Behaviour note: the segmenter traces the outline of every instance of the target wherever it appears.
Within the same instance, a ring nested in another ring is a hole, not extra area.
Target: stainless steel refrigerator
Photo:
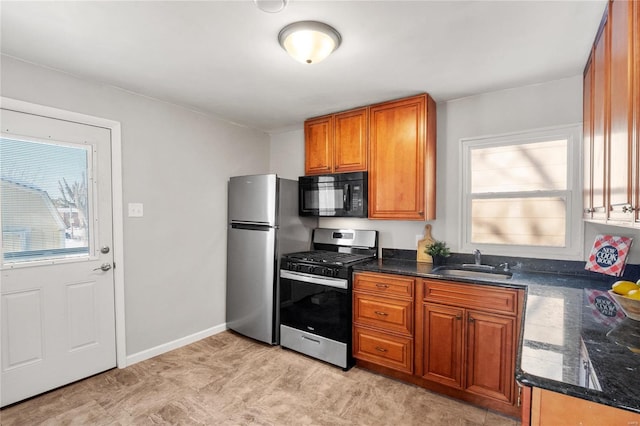
[[[273,174],[234,177],[230,178],[228,185],[227,281],[226,304],[226,320],[228,328],[246,336],[271,344],[279,344],[279,266],[281,254],[309,250],[312,231],[317,225],[317,218],[298,217],[298,181],[279,178]]]

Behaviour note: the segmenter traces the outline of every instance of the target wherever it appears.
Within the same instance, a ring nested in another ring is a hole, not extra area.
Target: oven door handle
[[[282,278],[314,284],[322,285],[327,286],[344,289],[348,289],[348,281],[345,279],[326,277],[304,273],[285,270],[280,270],[280,277]]]

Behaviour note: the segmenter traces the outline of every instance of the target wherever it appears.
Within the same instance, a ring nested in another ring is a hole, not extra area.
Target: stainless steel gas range
[[[313,250],[287,254],[282,257],[280,273],[280,333],[282,346],[341,367],[346,370],[354,365],[351,348],[352,326],[352,269],[354,265],[377,257],[378,243],[378,231],[368,230],[353,230],[318,228],[313,232]]]

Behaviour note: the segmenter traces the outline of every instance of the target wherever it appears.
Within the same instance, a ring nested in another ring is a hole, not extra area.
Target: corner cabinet
[[[305,174],[310,175],[362,171],[367,171],[368,143],[367,133],[368,111],[366,107],[311,119],[305,121]]]
[[[406,381],[431,390],[516,417],[520,416],[515,378],[516,351],[523,310],[524,291],[487,285],[478,285],[366,272],[355,273],[353,299],[353,354],[359,366]]]
[[[640,22],[640,3],[636,1],[614,0],[608,3],[584,73],[583,119],[584,165],[584,220],[627,226],[640,226]]]
[[[369,124],[369,219],[416,220],[435,220],[436,140],[436,110],[435,103],[429,95],[424,94],[371,106]]]

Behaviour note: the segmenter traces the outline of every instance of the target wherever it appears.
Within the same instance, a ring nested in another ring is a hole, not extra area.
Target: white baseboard
[[[126,359],[126,366],[119,366],[120,368],[132,365],[134,364],[154,357],[178,348],[188,345],[197,341],[211,336],[227,330],[226,322],[225,323],[175,340],[134,354],[128,355]]]

